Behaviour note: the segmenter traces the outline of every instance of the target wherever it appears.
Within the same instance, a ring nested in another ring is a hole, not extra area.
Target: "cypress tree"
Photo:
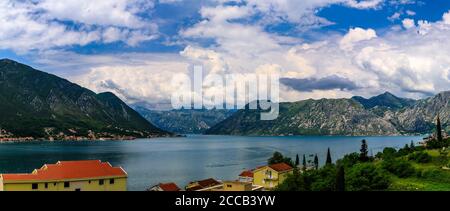
[[[307,163],[305,154],[303,154],[303,170],[306,170],[307,168]]]
[[[300,165],[300,161],[299,156],[297,153],[296,158],[295,165],[296,167]]]
[[[314,165],[316,170],[320,169],[319,168],[319,161],[318,156],[316,153],[314,160]]]
[[[336,191],[340,191],[341,192],[345,191],[345,170],[343,166],[341,165],[340,164],[337,170],[336,185]]]
[[[415,149],[415,145],[414,141],[411,141],[410,148],[410,149],[414,151]]]
[[[437,120],[437,124],[436,128],[437,132],[436,134],[437,136],[437,140],[439,144],[445,144],[443,143],[442,130],[441,123],[439,115],[438,114]]]
[[[330,148],[328,148],[326,161],[326,165],[331,165],[332,164],[332,160],[331,155]]]
[[[362,140],[362,143],[360,153],[360,161],[363,162],[367,162],[369,160],[368,153],[368,147],[367,142],[366,140]]]

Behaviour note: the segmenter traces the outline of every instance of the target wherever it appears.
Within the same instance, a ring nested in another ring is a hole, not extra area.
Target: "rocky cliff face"
[[[443,92],[433,97],[426,99],[418,101],[415,105],[408,107],[399,111],[392,111],[386,112],[384,119],[392,122],[400,130],[409,133],[428,133],[434,131],[436,119],[439,114],[443,128],[449,130],[450,104],[450,91],[447,92]]]
[[[310,100],[293,103],[282,103],[280,106],[280,114],[279,118],[273,121],[263,121],[259,120],[259,115],[260,111],[244,110],[240,111],[228,119],[208,130],[206,134],[222,134],[245,135],[355,135],[377,135],[381,134],[394,135],[399,134],[399,131],[388,121],[374,114],[367,110],[359,103],[350,99],[339,99],[335,100],[324,99],[320,100]]]
[[[273,121],[260,121],[259,118],[260,111],[250,110],[242,110],[205,132],[209,134],[255,135],[351,135],[355,136],[359,135],[363,136],[370,135],[391,135],[429,133],[433,132],[437,115],[439,114],[444,128],[450,130],[449,120],[450,108],[450,92],[443,92],[434,97],[413,102],[412,100],[398,98],[389,93],[366,100],[361,100],[366,104],[363,105],[360,98],[344,99],[336,99],[309,100],[292,103],[284,103],[280,105],[280,114],[279,118]]]

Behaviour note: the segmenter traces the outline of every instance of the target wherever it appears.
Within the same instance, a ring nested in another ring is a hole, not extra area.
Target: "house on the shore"
[[[233,181],[225,181],[223,184],[223,188],[217,191],[230,191],[237,192],[235,191],[242,192],[261,191],[265,190],[264,189],[264,187],[256,185],[255,185],[251,182]]]
[[[161,183],[159,184],[154,186],[148,189],[148,191],[166,192],[176,192],[181,191],[181,187],[180,189],[175,183]]]
[[[242,182],[248,182],[253,183],[254,178],[254,174],[252,170],[245,170],[247,171],[243,171],[239,176],[239,181]]]
[[[269,190],[273,189],[283,182],[287,177],[288,175],[292,174],[294,169],[289,165],[285,163],[281,163],[277,164],[260,167],[253,171],[254,175],[253,185],[254,184],[255,185],[264,187],[264,189]]]
[[[120,167],[113,167],[109,162],[102,162],[99,160],[94,160],[92,161],[60,161],[55,164],[47,164],[29,174],[0,174],[0,191],[127,191],[127,180],[128,176],[124,169]]]

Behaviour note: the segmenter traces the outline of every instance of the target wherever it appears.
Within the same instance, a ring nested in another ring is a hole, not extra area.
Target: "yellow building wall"
[[[3,181],[1,175],[0,177],[0,191],[5,191],[2,189],[4,189],[3,185]]]
[[[110,179],[106,178],[103,185],[99,184],[100,179],[84,180],[77,180],[67,181],[70,183],[70,187],[64,188],[64,181],[53,182],[49,181],[50,182],[38,182],[38,189],[32,190],[32,184],[37,182],[13,183],[3,184],[4,191],[75,191],[78,189],[81,191],[127,191],[127,178],[114,178],[114,184],[110,184]],[[45,186],[46,183],[48,184],[47,189]]]
[[[264,189],[272,189],[276,187],[280,184],[286,179],[288,175],[292,173],[292,171],[286,172],[281,173],[281,174],[274,170],[268,167],[264,167],[254,172],[254,184],[260,186],[264,187]],[[272,177],[270,178],[268,177],[269,173],[267,172],[271,172]]]
[[[233,192],[240,191],[252,191],[252,187],[253,187],[251,183],[245,183],[229,182],[225,182],[223,185],[223,191],[235,191]]]

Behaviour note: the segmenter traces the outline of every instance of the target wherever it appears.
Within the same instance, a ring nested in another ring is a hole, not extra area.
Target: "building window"
[[[48,189],[48,183],[45,183],[45,189]]]
[[[91,180],[89,180],[88,183],[91,184]]]
[[[102,179],[100,180],[99,181],[99,185],[104,185],[104,180]]]
[[[64,188],[70,188],[70,182],[64,182]]]
[[[37,183],[33,183],[32,186],[32,190],[37,190],[38,188],[38,184]]]
[[[110,179],[109,182],[110,184],[114,184],[115,182],[115,180],[114,179]]]
[[[228,188],[232,188],[232,185],[227,185]]]
[[[56,183],[52,184],[55,186],[58,184]]]

